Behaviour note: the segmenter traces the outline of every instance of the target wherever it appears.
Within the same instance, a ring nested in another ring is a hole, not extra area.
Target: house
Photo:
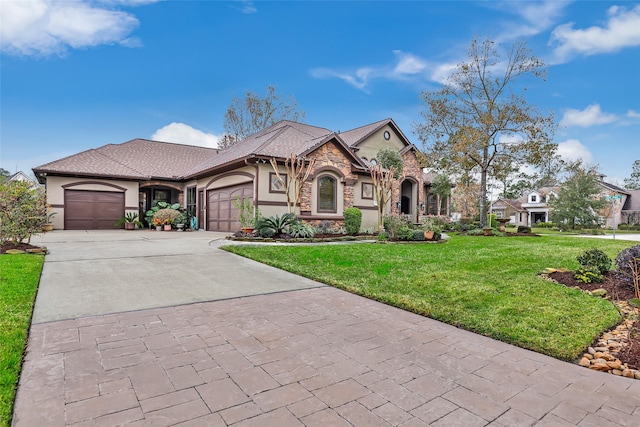
[[[550,222],[550,208],[548,204],[550,198],[557,196],[557,187],[544,187],[537,190],[531,191],[517,199],[500,198],[491,204],[491,211],[495,214],[497,218],[510,218],[510,224],[518,226],[531,226],[541,222]]]
[[[518,199],[510,199],[500,198],[491,204],[491,209],[497,218],[510,218],[510,224],[532,226],[540,222],[551,222],[551,210],[548,204],[550,198],[557,197],[558,187],[546,187],[530,192]],[[598,183],[601,188],[600,195],[610,202],[603,210],[599,212],[601,221],[605,228],[617,228],[621,223],[633,224],[640,223],[640,191],[627,190],[604,181],[604,175],[598,175]]]
[[[353,206],[363,211],[362,228],[374,228],[377,223],[377,210],[368,166],[377,162],[375,157],[382,147],[392,147],[400,153],[404,161],[405,179],[394,184],[389,213],[406,215],[416,223],[424,206],[424,177],[416,156],[416,149],[391,118],[344,132],[335,132],[328,129],[283,120],[223,150],[139,139],[92,149],[33,168],[34,173],[41,183],[46,183],[47,199],[56,215],[54,224],[56,229],[115,229],[114,223],[127,212],[143,214],[156,201],[179,203],[197,220],[198,228],[213,231],[234,231],[239,229],[238,212],[232,204],[237,197],[250,198],[264,216],[286,213],[286,195],[270,163],[271,158],[277,159],[281,174],[285,173],[284,160],[292,154],[315,160],[314,170],[302,187],[302,196],[296,212],[300,218],[316,225],[323,221],[339,226],[343,224],[343,209]]]
[[[32,189],[38,189],[40,188],[40,184],[35,180],[23,172],[22,171],[18,171],[18,172],[8,176],[7,180],[10,181],[18,181],[25,182],[29,183]]]

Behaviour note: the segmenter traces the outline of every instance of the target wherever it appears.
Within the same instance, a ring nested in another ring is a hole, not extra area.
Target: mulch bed
[[[12,242],[6,242],[8,243],[1,244],[0,247],[0,254],[5,254],[7,250],[14,249],[22,250],[24,251],[28,249],[35,249],[39,247],[30,244],[24,243],[15,244]]]
[[[623,301],[628,301],[635,298],[635,292],[629,283],[622,281],[612,270],[606,274],[603,283],[594,283],[588,284],[580,282],[573,277],[573,272],[556,272],[549,274],[549,277],[560,283],[569,287],[578,287],[583,290],[590,291],[601,288],[606,290],[608,298],[614,302]],[[628,344],[617,356],[620,361],[635,369],[640,369],[640,319],[635,321],[630,332]]]

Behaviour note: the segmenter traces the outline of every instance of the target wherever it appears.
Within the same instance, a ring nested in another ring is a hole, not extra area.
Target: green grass
[[[14,397],[20,372],[22,360],[31,319],[33,306],[43,264],[44,256],[40,255],[0,255],[0,426],[9,426],[11,421]]]
[[[367,297],[507,342],[564,360],[573,360],[604,331],[621,321],[617,309],[609,302],[540,278],[537,274],[546,267],[577,269],[576,255],[596,246],[613,258],[623,248],[633,246],[632,242],[610,241],[551,236],[531,237],[490,238],[454,235],[447,244],[374,244],[295,246],[226,246],[225,250]]]

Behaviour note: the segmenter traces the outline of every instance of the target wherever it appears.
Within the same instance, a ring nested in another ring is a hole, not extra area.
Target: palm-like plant
[[[289,228],[296,220],[295,214],[291,213],[286,213],[281,216],[275,215],[270,217],[262,218],[256,223],[256,229],[261,235],[269,229],[275,235],[283,234],[288,232]]]

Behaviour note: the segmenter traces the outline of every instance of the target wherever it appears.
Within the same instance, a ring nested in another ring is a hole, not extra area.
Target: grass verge
[[[39,255],[0,255],[0,418],[0,426],[9,426],[11,422],[14,398],[17,386],[30,323],[34,301],[45,256]]]
[[[595,240],[570,237],[488,237],[454,236],[445,244],[370,244],[302,246],[225,246],[226,250],[330,285],[522,347],[565,360],[573,360],[604,331],[621,321],[617,309],[609,302],[543,279],[536,274],[547,267],[577,269],[576,256],[588,249],[598,247],[613,258],[622,249],[632,246],[633,242]]]

